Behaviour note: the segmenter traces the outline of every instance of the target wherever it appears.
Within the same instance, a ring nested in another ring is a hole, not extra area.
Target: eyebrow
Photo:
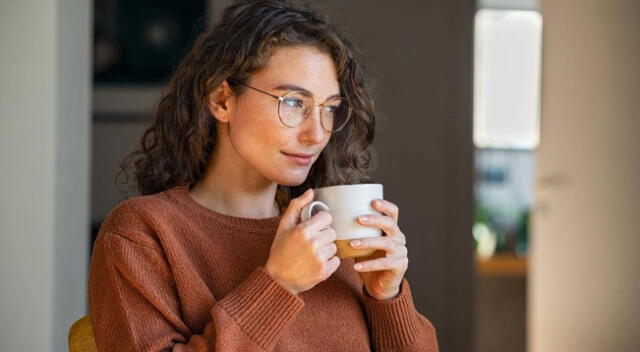
[[[313,94],[308,90],[294,84],[281,84],[273,88],[275,90],[294,90],[302,92],[305,96],[313,97]],[[339,97],[343,97],[339,94],[335,94],[330,96],[324,101],[334,98]]]

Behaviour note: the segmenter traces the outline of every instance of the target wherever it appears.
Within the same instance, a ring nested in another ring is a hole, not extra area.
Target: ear
[[[226,80],[224,80],[219,86],[209,93],[207,101],[208,107],[211,114],[217,121],[228,123],[235,101],[235,97]]]

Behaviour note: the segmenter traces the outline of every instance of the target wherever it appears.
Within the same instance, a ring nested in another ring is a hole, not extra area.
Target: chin
[[[303,177],[278,177],[278,179],[273,181],[280,185],[285,186],[292,187],[301,185],[306,179],[306,175]]]
[[[292,187],[293,186],[298,186],[304,183],[307,178],[309,174],[309,169],[297,169],[293,170],[285,168],[274,171],[273,178],[269,178],[274,182],[280,185]]]
[[[260,163],[263,168],[262,175],[273,182],[283,186],[292,187],[298,186],[304,183],[308,178],[310,171],[316,160],[312,161],[310,164],[303,166],[292,165],[288,162],[282,163],[278,160],[271,163]]]

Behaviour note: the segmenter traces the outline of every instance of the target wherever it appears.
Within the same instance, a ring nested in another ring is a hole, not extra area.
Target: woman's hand
[[[405,235],[401,231],[397,224],[399,209],[394,203],[381,199],[372,201],[372,207],[383,214],[367,214],[358,218],[359,223],[365,226],[371,226],[382,229],[384,236],[373,238],[364,238],[350,241],[352,246],[359,249],[368,248],[379,249],[373,255],[355,259],[356,263],[354,269],[358,271],[364,283],[367,293],[374,298],[381,300],[392,299],[398,295],[403,277],[408,267],[408,261]]]
[[[308,290],[331,276],[338,268],[341,262],[339,258],[335,256],[337,248],[334,242],[336,238],[335,230],[331,227],[332,217],[327,211],[320,211],[305,221],[300,221],[300,215],[303,208],[313,200],[313,191],[311,189],[299,197],[292,200],[280,221],[265,267],[266,272],[276,281],[289,290],[294,295]]]

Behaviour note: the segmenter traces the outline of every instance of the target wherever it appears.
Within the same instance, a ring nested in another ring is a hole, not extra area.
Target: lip
[[[294,154],[282,152],[283,154],[300,165],[307,165],[311,162],[313,155],[314,154]]]

